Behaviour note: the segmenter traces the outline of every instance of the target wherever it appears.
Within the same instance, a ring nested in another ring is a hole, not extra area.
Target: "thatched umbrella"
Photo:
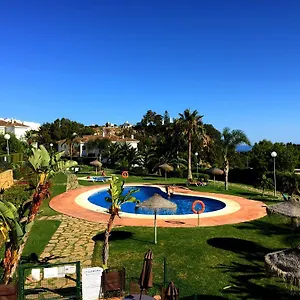
[[[170,165],[166,163],[163,164],[158,167],[162,169],[163,169],[165,173],[165,179],[167,179],[167,172],[172,172],[174,170],[173,166]]]
[[[165,295],[165,299],[170,300],[178,300],[179,298],[179,292],[177,288],[173,282],[170,282],[166,290]]]
[[[142,270],[139,280],[140,290],[140,298],[141,300],[143,290],[153,286],[153,281],[152,266],[153,254],[151,250],[149,249],[147,253],[145,254],[144,259]]]
[[[160,195],[158,194],[154,194],[154,195],[145,201],[140,203],[136,204],[136,208],[146,208],[150,209],[154,211],[154,243],[157,244],[157,211],[164,209],[176,210],[177,206],[176,204],[164,198]]]
[[[214,179],[214,186],[215,184],[215,176],[218,175],[223,175],[224,173],[224,171],[218,168],[214,167],[212,168],[211,168],[205,171],[208,172],[206,173],[213,175]]]
[[[277,204],[269,206],[267,206],[267,213],[270,214],[279,214],[291,218],[293,226],[297,226],[298,220],[300,217],[300,202],[292,199],[287,201],[281,202]]]
[[[96,167],[96,176],[97,174],[97,170],[99,166],[99,169],[102,165],[102,163],[96,159],[97,160],[95,160],[91,162],[90,161],[90,165],[92,165]]]
[[[296,246],[298,247],[283,250],[267,254],[265,257],[265,263],[267,271],[272,272],[270,273],[275,273],[289,283],[300,287],[300,271],[299,264],[300,250],[300,246]]]

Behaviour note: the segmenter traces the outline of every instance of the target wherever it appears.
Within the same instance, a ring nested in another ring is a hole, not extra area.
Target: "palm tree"
[[[60,161],[61,157],[64,155],[64,151],[51,155],[48,152],[44,146],[40,146],[38,149],[32,148],[33,153],[28,159],[28,163],[37,176],[37,182],[33,196],[23,204],[19,212],[11,202],[0,201],[0,220],[4,226],[7,233],[7,237],[5,240],[5,250],[3,262],[4,271],[3,276],[3,281],[6,285],[10,281],[16,269],[34,221],[43,200],[49,196],[50,178],[56,173],[71,167],[77,165],[77,162],[69,161]]]
[[[89,141],[88,144],[87,143],[89,149],[97,148],[96,149],[98,150],[99,160],[101,163],[102,159],[102,152],[104,152],[108,147],[110,143],[110,140],[107,138],[100,138],[100,137],[94,140]]]
[[[192,137],[195,133],[196,135],[201,134],[202,136],[203,131],[202,120],[203,116],[199,116],[197,110],[192,111],[191,113],[190,109],[186,109],[183,114],[179,114],[180,116],[179,121],[178,119],[178,124],[181,128],[186,135],[187,133],[188,139],[188,179],[192,179],[192,166],[191,162],[192,152]]]
[[[222,136],[222,141],[223,155],[224,163],[225,185],[225,190],[228,190],[228,177],[229,171],[230,161],[233,155],[236,151],[236,147],[240,144],[244,143],[250,146],[250,142],[248,138],[245,133],[241,130],[231,130],[227,127],[223,129]]]
[[[108,211],[110,213],[110,217],[108,221],[107,228],[105,232],[103,248],[102,256],[103,262],[103,268],[106,269],[109,255],[109,237],[112,230],[114,220],[116,216],[120,217],[119,214],[122,204],[129,202],[137,203],[139,201],[131,195],[138,191],[138,189],[132,189],[124,195],[124,181],[120,181],[118,177],[112,176],[110,183],[110,187],[108,191],[109,196],[104,199],[111,204],[111,205]]]
[[[115,167],[115,165],[118,160],[120,152],[120,144],[118,143],[110,143],[107,148],[106,148],[104,152],[104,156],[107,157],[107,162],[113,167]]]

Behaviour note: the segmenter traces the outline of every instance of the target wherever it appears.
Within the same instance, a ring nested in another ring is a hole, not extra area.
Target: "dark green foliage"
[[[209,178],[210,180],[210,175],[203,173],[198,173],[198,176],[199,180],[203,181],[204,182],[208,182]],[[197,174],[192,175],[196,178],[196,176]]]
[[[292,195],[292,194],[296,194],[300,195],[299,191],[300,181],[300,176],[293,173],[287,172],[276,172],[276,176],[277,190],[283,193],[286,193]],[[268,173],[268,177],[273,181],[273,173]]]
[[[24,184],[17,184],[4,191],[2,196],[4,200],[5,200],[14,204],[17,208],[27,200],[33,195],[34,189],[29,186],[30,185]]]
[[[36,140],[41,144],[45,144],[45,147],[49,149],[49,145],[51,142],[54,143],[57,141],[70,138],[75,132],[79,136],[93,134],[94,132],[91,128],[82,124],[68,119],[63,118],[61,119],[57,119],[52,123],[44,123],[40,128],[37,134]]]
[[[23,142],[17,139],[15,135],[11,133],[10,132],[9,147],[10,153],[22,153],[26,147],[26,144]],[[7,142],[5,138],[4,139],[4,135],[0,134],[0,154],[6,154],[7,152],[7,148],[6,150],[7,144]]]
[[[274,161],[271,155],[272,150],[277,152],[276,163],[276,170],[284,172],[290,172],[294,170],[299,162],[300,150],[296,145],[280,143],[272,143],[271,141],[263,140],[253,146],[252,150],[250,153],[250,166],[259,172],[264,173],[273,170],[273,165]]]

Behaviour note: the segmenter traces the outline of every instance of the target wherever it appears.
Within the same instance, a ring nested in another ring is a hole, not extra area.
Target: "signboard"
[[[82,271],[82,299],[85,300],[97,300],[100,298],[101,288],[101,280],[103,269],[99,267],[94,267],[92,268],[83,268]]]

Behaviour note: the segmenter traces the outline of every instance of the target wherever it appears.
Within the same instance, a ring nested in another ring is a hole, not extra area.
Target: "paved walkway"
[[[213,216],[202,218],[200,216],[200,226],[212,226],[228,224],[235,224],[260,218],[266,215],[266,211],[265,204],[259,201],[250,200],[245,198],[230,195],[209,193],[180,189],[177,192],[207,197],[217,197],[234,201],[240,205],[240,210],[225,215]],[[50,207],[55,210],[64,214],[92,222],[106,223],[108,219],[108,214],[90,210],[78,205],[75,201],[76,197],[83,193],[96,188],[108,186],[109,185],[103,185],[99,186],[90,186],[68,191],[53,198],[50,202]],[[163,220],[158,217],[157,226],[162,227],[192,227],[197,226],[197,218],[180,218],[179,215],[177,220]],[[122,216],[122,218],[116,218],[114,224],[124,226],[153,226],[153,219],[133,218]]]
[[[101,224],[87,221],[64,215],[56,215],[58,216],[45,217],[41,217],[40,220],[60,220],[61,222],[60,226],[54,234],[41,255],[40,259],[50,257],[52,254],[55,258],[50,260],[51,263],[60,262],[65,262],[80,261],[83,267],[91,266],[94,247],[93,237],[98,233],[106,228],[106,224]]]

